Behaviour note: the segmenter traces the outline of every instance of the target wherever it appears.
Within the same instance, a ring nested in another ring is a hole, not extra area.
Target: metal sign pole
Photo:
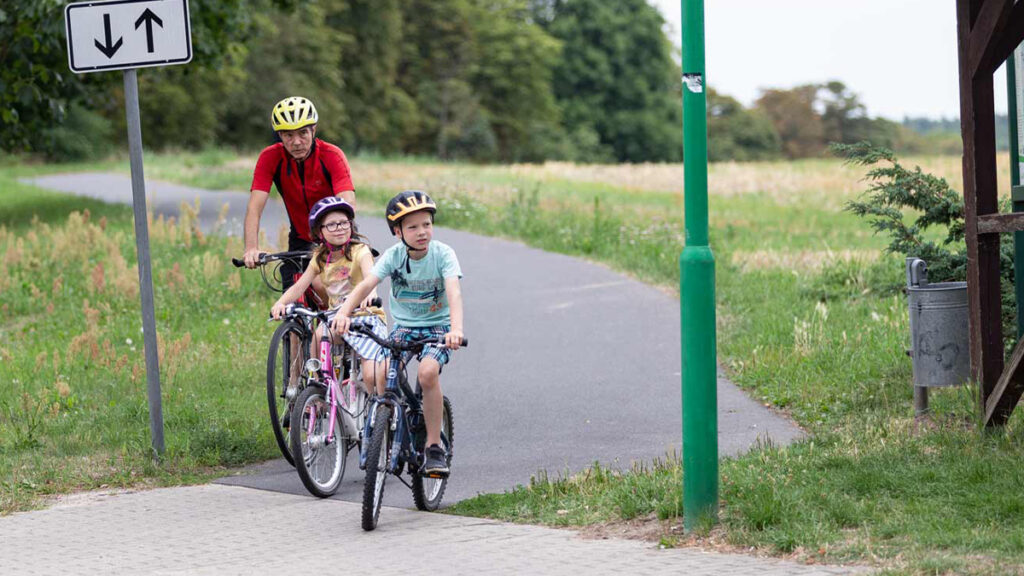
[[[143,169],[143,156],[136,68],[124,70],[124,88],[132,183],[134,217],[141,300],[150,424],[153,449],[158,458],[164,453],[164,433],[159,372],[159,362],[155,321],[154,300],[148,231],[147,208]]]
[[[688,532],[699,526],[702,520],[717,521],[718,503],[717,386],[715,284],[715,263],[708,239],[707,141],[705,72],[704,0],[682,0],[683,32],[682,69],[685,212],[685,246],[680,256],[681,333],[682,351],[683,504],[684,527]]]

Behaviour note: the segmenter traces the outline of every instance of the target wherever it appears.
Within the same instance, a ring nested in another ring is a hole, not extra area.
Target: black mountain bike
[[[349,329],[366,335],[391,352],[391,363],[388,369],[386,393],[373,399],[363,435],[365,439],[360,457],[360,464],[365,466],[364,491],[362,505],[362,528],[368,531],[376,528],[382,504],[386,475],[391,474],[412,490],[416,507],[421,510],[434,511],[439,507],[447,484],[447,476],[425,476],[420,470],[424,461],[426,430],[422,409],[422,397],[418,381],[414,388],[409,385],[406,373],[407,362],[427,344],[443,344],[443,338],[430,337],[410,342],[393,342],[377,337],[370,329],[357,324]],[[444,396],[441,437],[450,467],[453,453],[453,417],[450,399]],[[404,469],[411,477],[411,482],[406,482],[401,475]],[[462,346],[468,345],[468,339],[463,339]]]
[[[315,331],[315,318],[290,313],[285,315],[282,322],[272,335],[268,353],[266,387],[271,426],[280,451],[287,461],[294,466],[289,439],[290,417],[294,403],[306,384],[303,367],[310,356],[311,345]],[[300,270],[305,270],[311,256],[310,252],[301,251],[274,253],[260,253],[258,263],[263,281],[270,290],[280,293],[284,292],[280,269],[282,261],[291,261]],[[300,301],[313,310],[320,308],[322,303],[311,287]],[[232,257],[232,263],[237,267],[243,267],[245,261]]]

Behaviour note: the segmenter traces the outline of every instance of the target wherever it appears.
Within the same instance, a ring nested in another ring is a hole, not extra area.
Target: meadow
[[[883,567],[893,573],[1024,574],[1023,418],[1019,412],[1003,430],[983,433],[977,426],[973,387],[933,391],[929,418],[914,419],[901,256],[883,253],[887,241],[842,207],[866,189],[862,169],[823,159],[788,163],[714,164],[709,168],[711,244],[717,263],[719,359],[733,380],[762,402],[780,410],[810,433],[808,439],[788,447],[763,446],[721,464],[721,523],[685,536],[679,533],[682,471],[674,455],[620,472],[599,467],[571,476],[539,471],[532,484],[459,503],[452,512],[558,525],[615,526],[642,523],[663,546],[698,545],[787,556],[810,562],[853,562]],[[0,512],[25,509],[47,494],[99,486],[197,482],[227,467],[274,456],[257,387],[266,328],[261,309],[271,301],[257,279],[223,266],[240,248],[227,239],[199,234],[188,221],[154,223],[158,310],[165,309],[163,341],[169,367],[166,403],[176,404],[189,419],[187,432],[171,434],[166,462],[158,467],[149,462],[144,393],[135,375],[142,360],[135,299],[117,296],[133,265],[129,211],[63,198],[29,221],[33,206],[0,207],[0,308],[0,479]],[[678,257],[683,245],[681,165],[586,166],[562,164],[491,166],[361,157],[352,159],[361,210],[378,210],[398,188],[427,189],[441,204],[438,224],[512,239],[599,262],[670,291],[678,290]],[[212,189],[247,190],[254,156],[217,151],[147,156],[146,176]],[[83,167],[22,167],[8,163],[0,171],[0,198],[48,197],[15,179],[36,171],[127,168],[117,160]],[[960,159],[902,158],[960,187]],[[1000,164],[1001,183],[1010,181],[1005,157]],[[50,305],[63,322],[46,322]],[[77,356],[66,349],[79,341]]]

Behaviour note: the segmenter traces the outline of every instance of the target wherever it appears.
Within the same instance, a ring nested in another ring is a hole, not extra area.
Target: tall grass
[[[81,208],[62,215],[52,204],[14,226],[0,225],[0,514],[35,506],[41,496],[95,487],[178,483],[206,477],[225,467],[272,457],[277,452],[264,416],[265,343],[272,328],[265,323],[269,299],[258,278],[231,268],[228,258],[241,252],[240,241],[202,234],[186,209],[182,219],[150,221],[159,350],[167,449],[163,463],[155,465],[151,455],[134,236],[129,208],[104,206],[99,217],[78,200],[64,197],[65,208]],[[3,198],[24,192],[46,196],[42,191],[3,180]]]

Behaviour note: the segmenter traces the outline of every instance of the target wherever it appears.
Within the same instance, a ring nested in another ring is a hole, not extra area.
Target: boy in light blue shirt
[[[449,473],[447,453],[442,445],[440,433],[443,414],[443,398],[439,378],[442,366],[450,360],[450,351],[459,349],[463,338],[463,314],[460,281],[462,274],[455,252],[445,244],[432,240],[433,220],[437,205],[422,191],[404,191],[393,197],[386,208],[386,217],[394,235],[402,241],[389,249],[379,258],[371,274],[356,286],[335,317],[332,328],[343,333],[347,331],[352,310],[385,278],[391,279],[390,309],[395,327],[389,338],[398,341],[407,341],[431,335],[444,337],[445,346],[426,345],[419,357],[418,379],[423,395],[423,409],[427,435],[423,474],[442,477]]]

